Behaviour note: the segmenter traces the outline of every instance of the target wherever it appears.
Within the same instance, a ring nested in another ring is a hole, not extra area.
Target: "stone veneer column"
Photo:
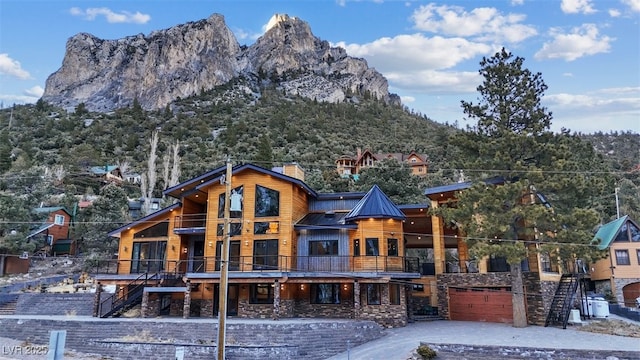
[[[96,282],[96,289],[94,298],[93,311],[93,317],[98,317],[100,316],[99,312],[101,300],[102,286],[100,282]]]
[[[141,305],[141,317],[145,318],[148,317],[149,317],[149,312],[148,308],[149,304],[149,292],[145,291],[143,293]]]
[[[354,317],[355,319],[359,319],[360,315],[360,306],[361,308],[360,301],[360,285],[357,280],[355,280],[353,285],[354,289],[353,288],[354,294]]]
[[[187,319],[188,318],[189,318],[190,313],[191,293],[191,285],[189,280],[187,280],[186,283],[186,288],[184,297],[183,312],[183,318]]]
[[[274,287],[274,303],[273,316],[273,320],[278,320],[280,316],[280,300],[281,302],[280,295],[280,285],[278,280],[275,280]]]

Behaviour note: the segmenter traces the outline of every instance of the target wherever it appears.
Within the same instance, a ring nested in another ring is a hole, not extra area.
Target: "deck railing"
[[[229,271],[252,272],[392,272],[420,273],[420,263],[418,257],[384,256],[287,256],[276,255],[259,255],[255,256],[231,256],[229,262]],[[87,271],[96,274],[122,274],[143,273],[149,271],[181,274],[188,273],[207,273],[220,271],[221,261],[220,257],[195,257],[190,259],[180,260],[145,260],[145,266],[140,266],[141,260],[118,260],[114,259],[93,261]]]

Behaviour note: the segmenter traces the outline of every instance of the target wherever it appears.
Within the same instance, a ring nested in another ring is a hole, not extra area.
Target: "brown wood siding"
[[[513,323],[513,317],[512,296],[511,292],[504,290],[483,289],[449,288],[449,314],[451,320],[468,321],[481,321],[488,322],[509,323]]]

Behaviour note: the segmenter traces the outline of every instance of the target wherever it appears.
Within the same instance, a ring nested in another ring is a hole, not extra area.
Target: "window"
[[[238,218],[242,217],[243,201],[243,185],[235,188],[231,190],[230,205],[230,218]],[[225,203],[226,193],[219,194],[218,209],[218,218],[224,218]]]
[[[367,304],[372,305],[380,305],[381,303],[380,284],[367,284]]]
[[[387,255],[390,256],[398,256],[398,240],[396,239],[387,239],[388,245],[388,250]]]
[[[269,304],[273,303],[274,299],[274,285],[267,283],[263,283],[259,284],[251,284],[250,289],[250,303],[259,304]]]
[[[401,301],[400,295],[401,288],[399,284],[389,284],[389,290],[390,304],[393,305],[400,305]]]
[[[378,242],[378,238],[366,238],[365,243],[366,241],[366,255],[369,256],[377,256],[379,255]]]
[[[256,184],[255,211],[255,216],[258,217],[279,216],[279,192]]]
[[[319,256],[338,255],[338,240],[324,240],[320,241],[309,241],[309,256]]]
[[[279,222],[277,221],[272,221],[270,222],[254,222],[254,234],[275,234],[279,233]]]
[[[340,284],[311,284],[310,292],[311,296],[311,303],[316,304],[340,304]]]
[[[47,235],[47,240],[46,240],[48,245],[53,245],[54,237],[53,235]]]
[[[60,215],[56,214],[55,217],[54,224],[57,225],[64,225],[64,219],[65,219],[63,215]]]
[[[236,223],[230,223],[230,236],[234,236],[241,235],[242,228],[242,224],[243,223],[240,222]],[[223,236],[224,234],[224,224],[220,222],[217,226],[217,236]]]
[[[134,242],[133,245],[131,267],[131,273],[140,273],[164,270],[164,263],[166,255],[166,249],[167,241],[150,241],[148,242]]]
[[[360,256],[360,240],[358,239],[354,239],[354,250],[353,255],[356,256]]]
[[[229,266],[228,270],[232,271],[236,271],[240,270],[240,241],[230,241],[229,246],[230,246],[229,251]],[[216,241],[216,260],[215,271],[220,271],[220,266],[222,255],[222,249],[223,241]]]
[[[615,250],[616,260],[617,265],[630,265],[630,260],[628,250]]]
[[[167,220],[162,222],[145,229],[135,233],[134,236],[135,239],[141,238],[166,237],[168,236],[168,224]]]
[[[640,264],[640,249],[638,249],[637,252],[637,259],[639,266]]]
[[[253,270],[278,269],[278,239],[273,239],[271,240],[258,240],[254,241],[254,245]]]

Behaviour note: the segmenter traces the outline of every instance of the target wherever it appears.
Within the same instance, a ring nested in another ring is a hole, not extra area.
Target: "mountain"
[[[146,110],[162,109],[177,99],[192,96],[226,83],[235,78],[245,78],[250,91],[258,97],[265,82],[271,81],[287,93],[318,101],[335,103],[347,100],[351,94],[364,95],[400,106],[399,96],[389,93],[387,80],[375,69],[369,68],[365,60],[348,56],[343,48],[334,47],[313,35],[308,24],[298,18],[275,14],[270,21],[266,33],[249,47],[241,47],[220,14],[213,14],[209,18],[153,32],[147,36],[141,34],[114,40],[104,40],[87,33],[76,34],[67,41],[65,54],[61,68],[48,77],[42,99],[50,104],[70,109],[83,102],[89,111],[107,112],[130,105],[136,100]]]

